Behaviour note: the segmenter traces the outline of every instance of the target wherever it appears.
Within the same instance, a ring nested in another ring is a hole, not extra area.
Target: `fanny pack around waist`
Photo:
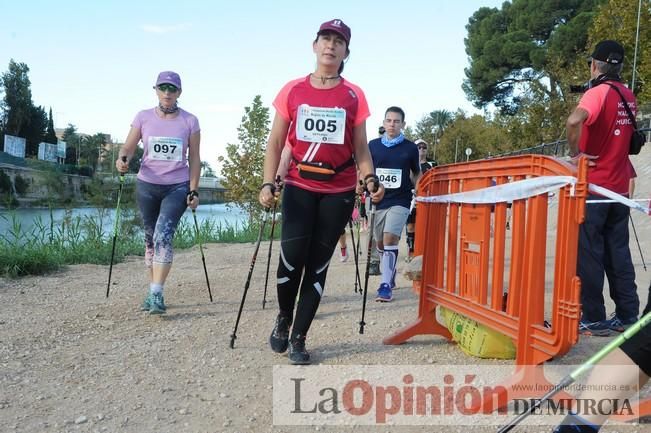
[[[330,164],[325,162],[321,162],[299,161],[294,158],[300,177],[306,179],[322,181],[327,181],[333,178],[336,174],[355,164],[352,158],[340,166],[334,167]]]

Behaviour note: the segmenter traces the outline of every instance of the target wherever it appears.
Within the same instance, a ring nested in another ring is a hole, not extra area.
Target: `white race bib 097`
[[[148,157],[156,160],[173,161],[183,161],[183,142],[181,138],[173,137],[161,137],[149,136]]]
[[[401,187],[402,177],[402,169],[376,168],[376,174],[380,181],[386,189],[395,189]]]
[[[297,108],[296,133],[298,140],[310,142],[334,144],[343,144],[344,142],[346,119],[346,109],[325,107],[312,107],[306,104],[302,104]]]

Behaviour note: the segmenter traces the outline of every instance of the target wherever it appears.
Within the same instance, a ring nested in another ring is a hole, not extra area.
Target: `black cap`
[[[624,57],[624,49],[621,44],[613,40],[603,40],[596,45],[594,50],[592,54],[591,53],[591,58],[598,60],[603,61],[610,64],[622,64]]]

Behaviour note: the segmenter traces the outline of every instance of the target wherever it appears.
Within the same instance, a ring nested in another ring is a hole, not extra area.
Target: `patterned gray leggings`
[[[145,263],[147,267],[151,267],[153,263],[160,264],[171,264],[173,260],[173,249],[172,242],[177,225],[187,206],[186,197],[189,191],[189,182],[167,185],[159,185],[137,180],[136,187],[136,198],[143,220],[145,236]]]

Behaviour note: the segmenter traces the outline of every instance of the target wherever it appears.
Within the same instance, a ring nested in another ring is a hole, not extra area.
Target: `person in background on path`
[[[342,263],[347,261],[350,255],[347,247],[346,234],[346,228],[344,228],[344,232],[341,235],[339,239],[340,256],[340,260]],[[350,220],[354,224],[360,224],[360,218],[358,208],[354,207],[351,215]],[[355,235],[351,233],[351,237]],[[355,253],[355,251],[352,252]]]
[[[265,156],[263,184],[259,194],[259,201],[263,207],[272,207],[275,197],[274,177],[277,172],[282,150],[287,140],[291,146],[291,159],[283,188],[280,258],[277,273],[277,285],[279,312],[268,342],[274,352],[283,353],[289,349],[289,361],[294,364],[310,364],[310,355],[306,348],[306,336],[318,308],[325,286],[327,270],[339,237],[347,223],[353,209],[358,178],[355,163],[359,168],[361,179],[374,194],[374,201],[381,201],[383,190],[374,173],[372,161],[366,141],[366,120],[370,114],[364,93],[360,88],[344,79],[341,75],[349,50],[351,30],[341,19],[333,19],[322,24],[312,45],[316,60],[316,70],[306,76],[291,81],[282,88],[273,103],[276,110]]]
[[[200,129],[198,119],[192,114],[178,107],[177,101],[182,92],[180,75],[171,71],[164,71],[159,74],[154,87],[158,100],[156,107],[140,111],[135,117],[125,143],[120,150],[115,164],[118,171],[124,173],[128,171],[129,161],[134,155],[138,143],[142,141],[144,151],[136,183],[136,198],[143,220],[145,239],[145,263],[149,271],[150,286],[148,294],[140,309],[154,315],[166,313],[163,292],[165,281],[172,267],[173,257],[172,241],[179,221],[187,206],[196,209],[199,204],[198,188],[200,173]]]
[[[384,135],[371,141],[369,146],[376,174],[385,188],[385,194],[377,206],[373,231],[373,235],[377,240],[377,249],[381,257],[381,283],[377,291],[376,301],[383,302],[389,302],[393,299],[392,291],[395,286],[395,278],[400,236],[406,223],[413,194],[412,190],[416,188],[421,175],[418,150],[416,144],[406,139],[402,132],[405,125],[405,117],[404,112],[401,108],[393,106],[386,110],[383,123],[386,130]]]
[[[413,257],[415,241],[416,202],[416,195],[414,190],[414,192],[410,208],[410,213],[407,220],[406,229],[406,240],[408,247],[408,256],[405,261],[409,262]],[[437,165],[435,161],[427,161],[428,143],[422,139],[418,139],[414,142],[417,145],[421,172],[423,174]]]
[[[381,257],[380,256],[377,249],[377,240],[374,236],[371,241],[371,252],[369,270],[369,275],[381,275],[380,266]],[[365,222],[364,227],[366,230],[368,227],[368,221],[367,214],[370,209],[365,209],[365,212],[363,212]],[[386,131],[384,126],[380,126],[378,129],[378,136],[381,137],[385,134]],[[363,193],[361,201],[361,206],[364,207],[365,205],[365,197],[366,193]]]
[[[591,80],[588,89],[581,98],[577,107],[568,118],[566,125],[569,152],[572,162],[576,163],[582,155],[589,159],[588,182],[608,189],[625,196],[629,194],[631,164],[628,156],[629,144],[633,129],[622,101],[624,97],[632,112],[636,114],[636,100],[634,94],[620,81],[624,58],[624,49],[617,41],[605,40],[597,44],[589,60]],[[580,332],[585,335],[607,336],[612,331],[622,332],[629,325],[636,322],[639,311],[639,301],[635,279],[635,273],[629,248],[629,207],[619,203],[593,203],[586,206],[584,222],[580,227],[578,248],[577,273],[581,280],[581,293],[582,315],[580,323]],[[609,279],[611,296],[616,306],[616,311],[610,319],[606,317],[603,293],[604,273]],[[590,194],[588,199],[601,199],[598,195]]]

